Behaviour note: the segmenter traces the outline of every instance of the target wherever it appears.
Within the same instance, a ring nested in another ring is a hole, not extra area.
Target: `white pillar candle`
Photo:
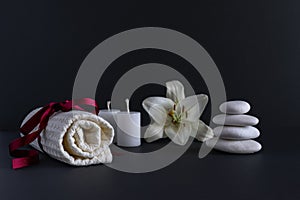
[[[140,146],[141,142],[141,123],[140,112],[130,112],[129,109],[129,101],[130,100],[126,99],[127,107],[127,112],[118,112],[117,115],[117,145],[125,147],[133,147]]]
[[[110,109],[110,102],[111,101],[107,102],[107,108],[109,109],[106,109],[100,110],[98,116],[99,116],[104,119],[111,124],[114,130],[114,136],[113,143],[116,143],[117,141],[117,126],[116,117],[117,119],[116,114],[121,111],[117,109]]]

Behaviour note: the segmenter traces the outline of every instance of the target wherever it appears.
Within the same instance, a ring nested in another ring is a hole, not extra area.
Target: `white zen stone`
[[[212,120],[215,124],[223,125],[236,126],[252,126],[258,124],[259,121],[256,117],[248,115],[234,115],[218,114],[220,115],[216,115]]]
[[[243,114],[249,112],[250,108],[250,104],[244,101],[240,101],[236,100],[238,101],[230,101],[222,103],[219,107],[220,111],[224,113],[231,114]]]
[[[216,149],[222,151],[230,153],[243,154],[247,154],[254,153],[260,151],[262,147],[261,144],[253,140],[243,140],[239,141],[235,140],[229,140],[221,139],[217,140],[216,138],[212,138],[214,139],[207,140],[205,143],[208,147]]]
[[[260,131],[256,128],[251,126],[240,127],[234,126],[219,126],[213,129],[215,136],[219,136],[221,138],[226,139],[241,140],[248,139],[252,139],[256,138],[260,135]]]

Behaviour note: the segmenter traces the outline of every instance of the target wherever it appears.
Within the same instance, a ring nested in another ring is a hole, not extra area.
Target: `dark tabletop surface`
[[[294,128],[283,127],[268,131],[271,131],[257,139],[263,144],[263,151],[252,155],[236,155],[228,154],[217,151],[213,151],[202,160],[197,157],[201,142],[194,142],[183,156],[169,166],[155,172],[140,174],[132,174],[118,171],[103,165],[84,167],[73,167],[42,155],[40,163],[34,166],[17,170],[11,169],[11,159],[8,153],[7,146],[10,141],[18,136],[16,132],[1,131],[0,136],[1,151],[0,158],[0,188],[1,200],[18,199],[26,200],[43,199],[155,199],[218,199],[222,198],[227,199],[300,199],[300,179],[299,140],[283,139],[276,135],[270,140],[266,139],[272,136],[272,131],[280,131],[288,133]],[[164,140],[149,144],[144,143],[136,150],[156,148],[168,141]]]

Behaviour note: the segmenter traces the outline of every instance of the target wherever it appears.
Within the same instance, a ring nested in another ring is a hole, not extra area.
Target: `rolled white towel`
[[[67,112],[57,112],[50,117],[46,128],[41,133],[41,143],[44,151],[50,156],[58,160],[71,165],[79,166],[83,166],[102,163],[108,163],[112,162],[112,155],[109,146],[112,142],[114,134],[113,128],[107,121],[96,115],[88,112],[76,110],[74,110]],[[39,108],[34,110],[27,115],[22,123],[22,126],[36,113],[42,108]],[[41,152],[37,139],[30,144],[30,145]],[[33,130],[33,131],[37,130],[38,126]]]

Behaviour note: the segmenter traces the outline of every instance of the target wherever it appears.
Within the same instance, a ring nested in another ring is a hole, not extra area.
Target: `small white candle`
[[[113,143],[116,143],[117,141],[117,126],[116,117],[117,119],[116,114],[121,111],[117,109],[111,109],[110,106],[110,101],[108,101],[107,104],[107,111],[106,109],[100,110],[98,116],[102,117],[104,119],[111,124],[114,130],[114,136]]]
[[[118,112],[117,115],[117,145],[125,147],[133,147],[140,146],[141,142],[141,125],[140,127],[141,121],[140,116],[140,112],[131,112],[129,109],[129,100],[127,99],[126,98],[127,112]]]

